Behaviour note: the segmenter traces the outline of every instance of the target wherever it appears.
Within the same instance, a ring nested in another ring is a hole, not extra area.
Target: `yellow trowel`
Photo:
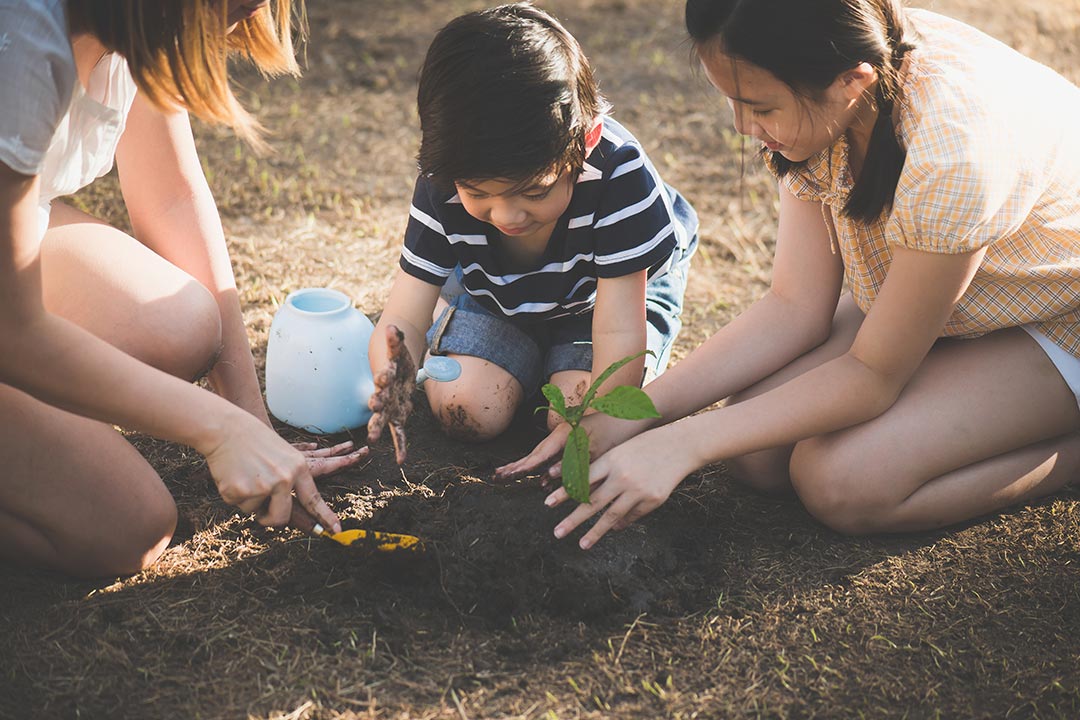
[[[401,552],[418,553],[424,550],[424,545],[420,538],[411,535],[360,529],[349,529],[333,534],[315,521],[298,502],[294,499],[289,526],[329,539],[343,546],[357,545],[364,548],[381,552]]]

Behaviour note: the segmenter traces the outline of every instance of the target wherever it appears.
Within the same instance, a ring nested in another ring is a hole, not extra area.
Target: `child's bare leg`
[[[800,357],[772,375],[728,399],[728,404],[735,404],[766,392],[812,369],[844,354],[851,346],[865,316],[849,294],[845,294],[838,305],[829,339],[823,344]],[[782,494],[792,492],[789,467],[793,444],[729,459],[724,462],[737,481],[762,492]]]
[[[568,370],[552,374],[550,379],[551,383],[559,387],[564,396],[567,406],[580,405],[589,386],[591,376],[588,372],[577,370]],[[547,426],[550,432],[564,420],[558,415],[549,411],[547,419]]]
[[[457,439],[480,442],[492,439],[508,428],[523,397],[522,386],[509,372],[486,360],[471,356],[450,354],[461,363],[462,371],[459,379],[448,382],[425,382],[423,386],[433,413],[447,434]]]
[[[0,557],[85,577],[133,573],[153,561],[165,549],[175,527],[176,511],[172,498],[155,471],[112,426],[60,411],[8,386],[0,386]],[[220,321],[213,298],[200,284],[125,234],[69,208],[54,208],[54,217],[64,220],[46,234],[42,247],[43,296],[47,308],[88,329],[129,354],[181,377],[190,378],[209,368],[221,344]]]
[[[810,511],[829,526],[847,533],[911,531],[945,526],[1056,491],[1076,479],[1080,469],[1080,410],[1071,391],[1045,354],[1023,330],[1013,328],[975,339],[938,342],[893,406],[881,416],[862,425],[798,443],[791,459],[792,484]]]

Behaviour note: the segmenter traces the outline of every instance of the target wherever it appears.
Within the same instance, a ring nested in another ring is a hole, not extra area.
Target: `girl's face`
[[[571,173],[565,171],[540,178],[524,187],[517,187],[519,183],[504,179],[477,180],[473,181],[460,180],[455,183],[462,205],[470,215],[494,226],[505,237],[525,242],[548,239],[555,224],[568,207],[572,195],[574,183]]]
[[[769,72],[744,60],[737,59],[713,49],[701,52],[701,63],[710,83],[726,97],[733,111],[735,131],[760,141],[765,147],[794,162],[803,161],[830,146],[844,131],[855,130],[858,137],[853,139],[859,142],[863,136],[860,109],[870,104],[859,102],[865,92],[866,66],[841,75],[815,100],[797,96],[790,87]],[[869,74],[877,79],[871,69]]]

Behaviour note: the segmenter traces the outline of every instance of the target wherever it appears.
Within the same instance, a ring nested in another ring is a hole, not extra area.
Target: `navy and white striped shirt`
[[[501,268],[494,245],[506,241],[494,227],[469,215],[455,192],[438,191],[424,176],[417,180],[400,265],[408,274],[440,287],[459,264],[463,270],[463,288],[489,310],[518,321],[538,321],[587,312],[595,305],[597,278],[615,278],[647,269],[649,278],[659,277],[688,250],[697,231],[697,216],[679,192],[664,183],[636,139],[614,120],[605,116],[601,141],[586,159],[567,209],[557,222],[536,269],[512,273]]]

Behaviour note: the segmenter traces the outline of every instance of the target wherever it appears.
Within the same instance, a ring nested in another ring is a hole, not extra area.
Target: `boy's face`
[[[547,240],[560,216],[566,211],[572,197],[574,182],[570,172],[564,171],[543,176],[523,187],[519,187],[519,182],[505,179],[467,180],[456,181],[455,185],[464,208],[472,216],[495,227],[505,237],[524,242]]]

